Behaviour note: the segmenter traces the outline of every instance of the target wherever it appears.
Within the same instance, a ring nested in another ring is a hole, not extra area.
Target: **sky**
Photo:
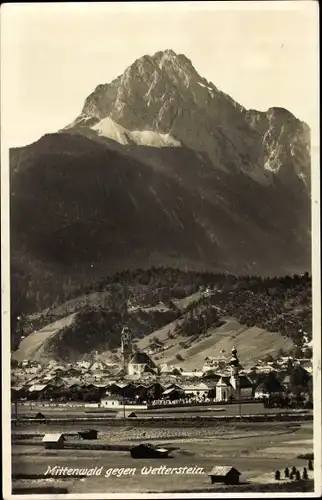
[[[254,2],[178,2],[116,3],[4,4],[1,11],[1,129],[9,147],[26,145],[40,138],[43,134],[57,131],[73,121],[81,111],[85,99],[99,84],[106,83],[123,73],[126,67],[145,54],[151,55],[160,50],[171,49],[178,53],[184,53],[192,62],[198,72],[245,107],[264,111],[273,106],[286,107],[298,118],[314,126],[317,114],[318,75],[318,5],[314,0],[299,1]]]

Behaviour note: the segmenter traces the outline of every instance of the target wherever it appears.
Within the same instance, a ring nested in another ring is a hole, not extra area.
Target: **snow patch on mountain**
[[[199,86],[203,87],[211,91],[214,90],[212,88],[200,82],[197,82]]]
[[[98,133],[98,135],[111,139],[123,145],[126,145],[134,143],[138,145],[154,147],[180,147],[181,143],[175,139],[169,134],[163,134],[149,130],[137,131],[139,130],[130,131],[113,121],[110,117],[107,117],[91,127],[92,130]]]

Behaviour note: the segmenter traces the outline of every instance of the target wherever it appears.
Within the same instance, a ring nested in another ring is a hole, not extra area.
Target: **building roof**
[[[253,383],[251,381],[246,375],[243,375],[239,377],[239,384],[240,388],[249,388],[253,387]]]
[[[218,381],[220,379],[220,375],[218,375],[215,371],[211,370],[205,372],[202,377],[204,379],[211,379],[215,381]]]
[[[101,401],[123,401],[123,398],[119,395],[106,395],[101,398]]]
[[[143,372],[145,374],[149,373],[153,373],[155,372],[154,368],[150,366],[147,364],[145,364]]]
[[[47,434],[43,437],[42,442],[57,442],[61,439],[64,439],[65,441],[64,435],[61,433],[50,433],[52,434]]]
[[[132,411],[128,411],[130,410],[123,412],[125,411],[120,410],[117,414],[116,417],[119,418],[132,418],[136,417],[136,414]]]
[[[156,366],[154,362],[151,359],[145,352],[139,351],[133,355],[133,356],[130,361],[131,364],[146,364],[151,368],[155,368]]]
[[[108,382],[106,381],[102,381],[98,382],[94,381],[93,383],[94,387],[99,388],[107,388],[108,386]]]
[[[35,384],[30,387],[29,387],[28,391],[31,392],[39,392],[45,389],[48,385],[49,384]]]
[[[39,412],[35,415],[35,417],[33,418],[37,419],[42,418],[46,418],[43,413]]]
[[[266,393],[267,391],[265,387],[265,384],[263,383],[261,383],[256,387],[255,392],[264,392]]]
[[[174,387],[167,389],[161,394],[166,395],[176,392],[184,392],[182,391],[184,390],[179,387]]]
[[[217,386],[223,385],[224,386],[231,386],[230,379],[230,377],[227,377],[221,376],[216,385]]]
[[[23,389],[24,388],[24,384],[22,384],[18,385],[12,386],[12,390],[17,391],[19,391]]]
[[[231,466],[215,466],[210,472],[208,475],[210,475],[215,476],[213,475],[221,476],[225,476],[232,470],[236,471],[239,475],[241,474],[238,470]]]
[[[182,387],[182,389],[188,391],[188,390],[197,391],[202,391],[209,390],[209,386],[202,382],[201,383],[193,384],[194,383],[188,384],[184,384]]]
[[[95,361],[89,366],[88,371],[103,371],[108,372],[109,370],[108,366],[103,362],[101,361]]]

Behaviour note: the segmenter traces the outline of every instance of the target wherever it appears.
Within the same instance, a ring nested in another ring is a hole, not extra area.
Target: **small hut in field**
[[[47,434],[43,437],[42,441],[44,444],[46,449],[62,449],[64,448],[65,438],[63,434],[61,433],[53,433],[51,434]]]
[[[121,411],[117,412],[116,417],[117,418],[136,418],[137,416],[133,411],[129,411],[125,410],[126,411]]]
[[[210,476],[212,484],[217,483],[224,483],[230,485],[234,485],[239,484],[239,478],[241,474],[237,469],[231,466],[215,466],[208,475]]]

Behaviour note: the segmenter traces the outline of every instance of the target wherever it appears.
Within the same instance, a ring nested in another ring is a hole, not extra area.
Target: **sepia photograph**
[[[321,496],[321,341],[319,95],[319,4],[313,0],[279,1],[7,3],[1,8],[1,202],[3,470],[3,498],[211,498],[263,496],[316,497]]]

